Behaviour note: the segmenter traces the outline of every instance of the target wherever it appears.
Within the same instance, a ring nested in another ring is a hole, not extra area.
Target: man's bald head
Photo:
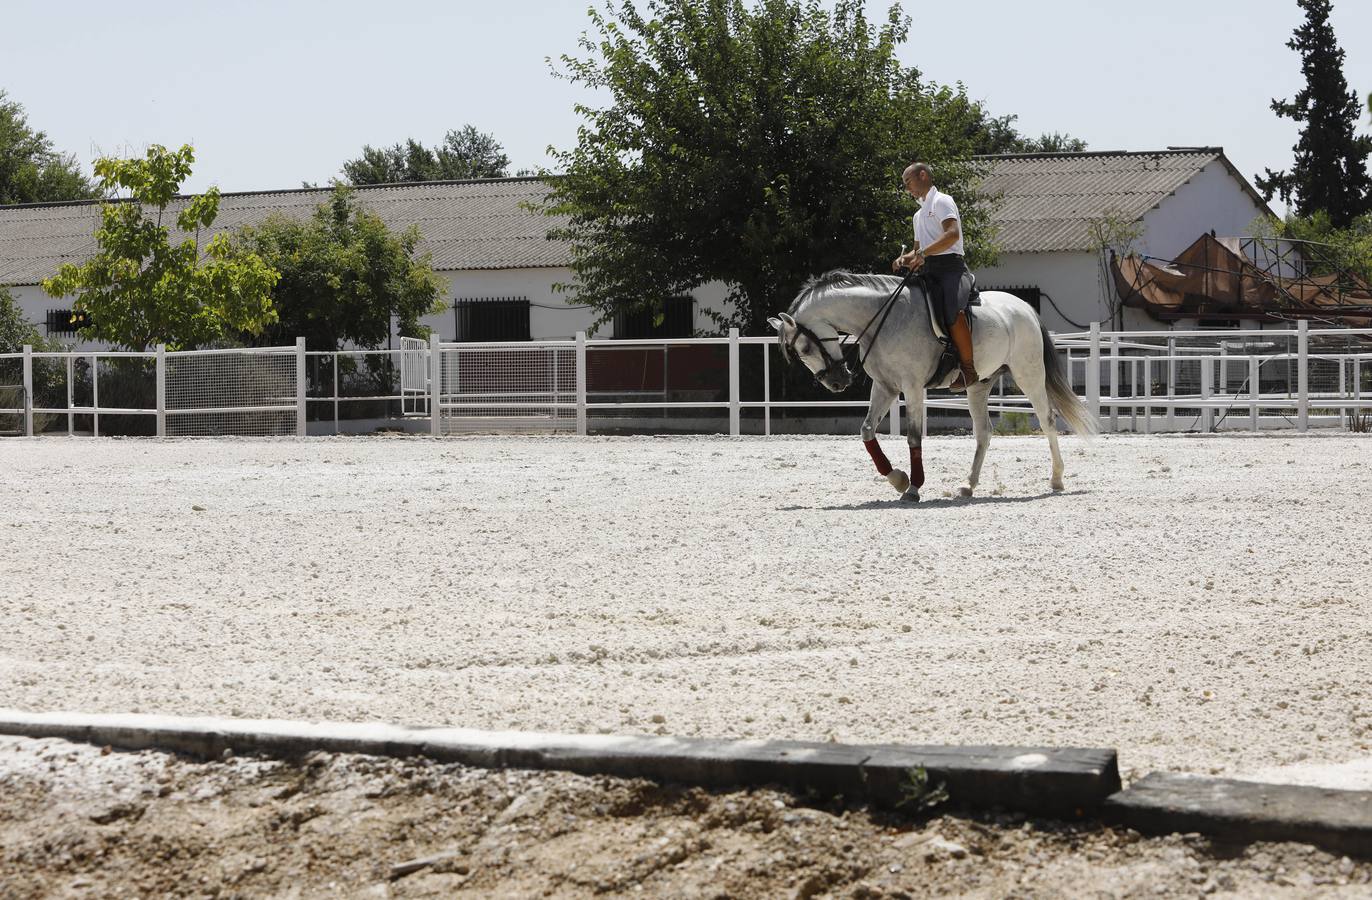
[[[918,161],[907,166],[902,175],[902,180],[907,180],[920,175],[925,175],[932,179],[932,169],[927,163]]]
[[[905,169],[902,174],[902,180],[908,192],[917,199],[922,199],[927,193],[933,182],[932,169],[926,162],[914,162]]]

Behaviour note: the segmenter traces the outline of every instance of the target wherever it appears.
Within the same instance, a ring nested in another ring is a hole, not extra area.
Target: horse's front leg
[[[877,428],[897,395],[898,391],[874,379],[869,400],[869,410],[862,424],[862,438],[879,474],[883,475],[898,492],[904,492],[909,484],[909,479],[905,472],[893,468],[876,439]]]
[[[919,502],[919,491],[925,483],[925,475],[922,457],[922,440],[924,432],[924,409],[925,395],[924,390],[922,386],[912,390],[907,388],[906,392],[908,417],[906,435],[910,458],[910,482],[902,498],[911,502]]]

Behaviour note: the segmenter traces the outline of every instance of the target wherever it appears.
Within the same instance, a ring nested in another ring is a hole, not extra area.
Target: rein
[[[852,371],[852,364],[848,354],[861,354],[857,362],[859,369],[864,366],[894,306],[894,302],[905,289],[919,270],[910,269],[895,290],[883,303],[855,337],[854,342],[847,350],[843,350],[838,358],[831,358],[824,348],[825,342],[841,342],[843,337],[820,338],[809,328],[796,322],[796,330],[817,344],[826,362],[826,366],[816,377],[826,375],[836,366],[844,364]],[[860,341],[880,317],[880,321],[872,335],[872,342],[865,354],[861,353]]]

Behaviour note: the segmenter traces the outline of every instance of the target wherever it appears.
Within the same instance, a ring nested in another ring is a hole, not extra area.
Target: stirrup
[[[959,366],[960,370],[958,376],[949,386],[949,390],[955,392],[965,392],[971,383],[976,383],[981,380],[977,376],[975,369],[972,370],[969,382],[968,368]]]
[[[960,361],[957,352],[950,342],[944,342],[944,350],[934,373],[925,386],[927,390],[937,388],[950,372],[959,367]]]

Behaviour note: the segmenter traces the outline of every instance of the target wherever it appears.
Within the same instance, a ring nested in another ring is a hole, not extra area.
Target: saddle
[[[926,306],[934,333],[947,349],[950,345],[950,339],[937,311],[942,308],[943,293],[941,283],[937,280],[921,274],[919,281],[925,297]],[[967,314],[969,323],[974,329],[976,318],[972,307],[981,306],[980,294],[976,284],[975,274],[968,272],[965,277],[970,280]]]
[[[926,306],[934,334],[943,345],[943,351],[935,371],[925,386],[928,389],[937,388],[954,370],[959,368],[959,358],[956,350],[937,311],[943,308],[942,299],[943,291],[939,281],[922,274],[919,278],[926,302]],[[974,273],[968,272],[964,277],[970,280],[966,313],[970,330],[975,334],[976,316],[973,308],[981,305],[980,296]]]

